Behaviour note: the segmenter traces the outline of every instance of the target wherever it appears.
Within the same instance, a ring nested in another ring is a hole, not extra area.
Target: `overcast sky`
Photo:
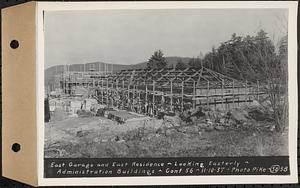
[[[110,63],[127,64],[133,64],[143,62],[148,60],[155,50],[160,49],[164,52],[165,56],[173,56],[192,57],[210,51],[213,46],[218,47],[220,43],[225,41],[231,38],[232,32],[242,36],[249,35],[254,35],[259,29],[263,29],[268,33],[270,38],[277,41],[283,34],[288,12],[283,9],[199,9],[182,10],[179,9],[175,10],[109,10],[87,11],[57,11],[45,13],[45,68],[55,65],[85,63],[99,61]]]

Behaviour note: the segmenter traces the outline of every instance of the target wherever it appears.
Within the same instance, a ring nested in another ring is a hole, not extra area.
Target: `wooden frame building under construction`
[[[199,69],[190,68],[180,69],[151,69],[123,70],[117,73],[112,74],[85,73],[85,76],[77,77],[78,72],[71,72],[61,79],[61,85],[65,92],[72,95],[73,91],[78,87],[85,87],[89,89],[90,96],[97,99],[99,103],[111,107],[133,111],[139,113],[151,115],[156,115],[160,112],[170,113],[175,112],[179,112],[205,105],[211,106],[211,105],[223,108],[234,105],[238,105],[245,102],[250,102],[260,97],[258,96],[264,93],[260,91],[259,83],[250,83],[239,81],[204,67]]]

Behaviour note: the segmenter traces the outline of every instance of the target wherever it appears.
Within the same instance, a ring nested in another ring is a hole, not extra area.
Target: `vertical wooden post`
[[[129,108],[131,108],[130,101],[130,83],[128,84],[127,95],[127,99]]]
[[[107,77],[107,81],[106,88],[107,92],[106,95],[107,93],[106,98],[107,102],[107,106],[109,106],[109,102],[108,93],[109,89],[108,86],[109,82],[108,84],[108,79]]]
[[[155,81],[153,81],[152,94],[152,113],[154,116],[155,102]]]
[[[135,96],[135,89],[136,85],[133,83],[132,97],[133,111],[135,108],[135,103],[136,105]]]
[[[207,83],[207,93],[206,91],[207,99],[207,106],[209,106],[209,95],[210,85],[208,80]]]
[[[171,87],[170,90],[171,88],[170,93],[171,93],[170,100],[170,106],[172,113],[173,111],[173,86],[172,81],[171,79],[170,86]]]
[[[182,81],[182,89],[181,96],[182,100],[181,101],[181,111],[183,112],[184,111],[183,106],[184,108],[184,99],[183,101],[184,97],[183,95],[184,93],[184,81]]]
[[[113,108],[114,106],[114,91],[113,84],[114,80],[112,80],[111,89],[111,102]]]
[[[141,113],[141,95],[139,90],[138,93],[138,113]]]
[[[104,81],[102,77],[102,86],[101,90],[102,96],[102,104],[104,104],[104,82],[103,84]]]
[[[147,85],[145,80],[145,111],[146,115],[148,112],[147,107],[148,109],[148,90]]]
[[[132,95],[132,104],[134,107],[134,93],[135,85],[133,83],[132,93],[131,91]]]
[[[221,86],[222,91],[220,92],[222,92],[222,96],[220,97],[222,97],[221,102],[222,104],[222,108],[224,108],[224,79],[222,79],[222,88]]]
[[[196,96],[196,83],[194,80],[193,87],[193,98],[192,103],[193,101],[193,109],[195,109],[196,105],[195,94]]]
[[[124,80],[122,80],[122,90],[124,93]]]

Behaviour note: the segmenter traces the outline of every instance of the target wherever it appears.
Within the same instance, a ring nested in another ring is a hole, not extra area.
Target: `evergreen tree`
[[[158,50],[154,52],[154,53],[148,61],[147,66],[148,69],[161,69],[166,67],[167,65],[167,63],[163,53],[161,50]]]

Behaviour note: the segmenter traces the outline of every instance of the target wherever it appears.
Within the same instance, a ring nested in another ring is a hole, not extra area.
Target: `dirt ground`
[[[193,123],[175,127],[168,127],[164,129],[164,121],[153,118],[149,118],[145,120],[121,124],[103,117],[94,117],[85,118],[75,117],[60,121],[54,121],[45,124],[45,158],[55,157],[66,158],[78,158],[83,157],[87,158],[132,157],[202,157],[225,156],[273,156],[288,155],[288,135],[286,130],[284,133],[277,133],[266,128],[266,122],[261,122],[251,121],[247,125],[230,127],[219,129],[213,129],[201,126],[202,124]]]

